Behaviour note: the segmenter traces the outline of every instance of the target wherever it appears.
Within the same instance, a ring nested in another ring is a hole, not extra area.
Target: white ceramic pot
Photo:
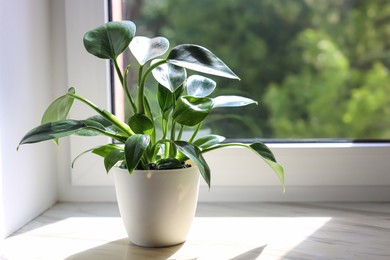
[[[117,168],[113,169],[117,200],[121,216],[129,238],[132,243],[140,246],[149,247],[160,247],[176,245],[184,242],[189,232],[196,209],[199,187],[199,172],[197,167],[193,166],[189,168],[170,170],[136,170],[130,175],[127,170]]]

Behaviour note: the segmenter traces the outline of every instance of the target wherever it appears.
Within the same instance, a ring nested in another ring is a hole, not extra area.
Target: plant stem
[[[144,114],[144,83],[142,83],[143,76],[142,75],[143,70],[143,66],[142,64],[139,68],[138,75],[138,93],[137,98],[138,110],[140,114]]]
[[[176,123],[173,119],[171,131],[171,135],[170,140],[174,141],[175,140],[176,128]]]
[[[171,133],[170,140],[173,141],[175,140],[175,135],[176,123],[173,119],[172,122]],[[165,144],[165,157],[168,158],[170,153],[171,145],[171,143],[169,142]]]
[[[147,77],[153,69],[167,62],[165,61],[167,60],[161,60],[152,65],[147,69],[143,75],[142,74],[143,66],[140,66],[139,73],[139,82],[138,97],[137,102],[138,100],[138,110],[140,114],[145,114],[144,105],[144,94],[145,82]]]
[[[201,127],[202,123],[199,123],[196,128],[192,135],[188,141],[188,142],[192,143],[195,138]]]
[[[176,140],[181,140],[184,128],[184,125],[180,125],[180,130]]]
[[[126,69],[125,73],[125,77],[123,77],[121,70],[118,64],[116,59],[113,59],[114,66],[117,74],[120,81],[126,97],[131,104],[134,110],[134,112],[135,114],[137,110],[133,100],[131,96],[128,88],[127,84],[128,66]]]
[[[165,120],[162,116],[161,126],[163,134],[163,135],[162,139],[166,139],[168,130],[168,124],[167,120]]]
[[[111,60],[113,61],[115,69],[116,69],[116,72],[122,85],[123,85],[123,76],[118,64],[116,59]]]
[[[171,144],[169,142],[165,142],[164,145],[164,156],[165,158],[169,158],[170,146]]]
[[[133,109],[135,115],[137,112],[137,108],[134,101],[133,100],[130,94],[127,83],[127,79],[129,71],[129,69],[130,65],[126,67],[125,75],[124,79],[123,84],[122,84],[125,91],[127,97]]]

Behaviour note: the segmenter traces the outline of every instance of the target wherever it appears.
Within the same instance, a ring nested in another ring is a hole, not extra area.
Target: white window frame
[[[203,181],[201,185],[200,200],[207,201],[364,201],[390,201],[390,145],[386,143],[304,143],[268,144],[285,168],[286,186],[286,193],[283,193],[278,180],[276,176],[268,166],[252,153],[242,148],[229,148],[209,153],[205,156],[210,165],[212,172],[212,186],[210,192]],[[70,0],[65,2],[66,41],[67,65],[67,79],[70,86],[75,86],[77,91],[97,104],[110,108],[109,63],[92,56],[85,51],[81,40],[85,32],[107,20],[106,10],[108,4],[103,0],[86,0],[82,1]],[[75,201],[96,200],[111,201],[115,199],[112,176],[105,173],[102,160],[96,156],[88,155],[78,161],[71,171],[71,179],[64,163],[68,163],[81,152],[107,141],[106,138],[94,138],[90,139],[71,137],[67,160],[60,161],[59,177],[60,200],[71,200]],[[88,108],[82,107],[76,107],[77,115],[89,113]],[[97,90],[91,92],[91,86]]]

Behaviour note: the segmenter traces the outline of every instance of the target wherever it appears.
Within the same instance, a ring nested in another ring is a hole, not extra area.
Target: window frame
[[[249,201],[267,201],[348,200],[357,200],[361,201],[380,200],[390,200],[390,172],[390,162],[387,158],[390,153],[390,144],[385,142],[365,143],[355,143],[351,141],[339,142],[323,142],[267,143],[275,154],[277,159],[284,165],[286,178],[286,193],[283,193],[278,180],[276,176],[268,166],[248,151],[242,148],[229,148],[211,152],[205,156],[210,165],[212,172],[212,186],[210,192],[205,183],[201,182],[200,200],[209,201],[223,200],[228,201],[236,200]],[[86,53],[80,42],[80,37],[87,30],[102,23],[107,20],[108,1],[79,1],[65,1],[66,8],[65,17],[66,28],[67,76],[68,84],[76,86],[77,91],[103,107],[111,108],[111,91],[109,74],[110,68],[109,63],[96,58]],[[70,184],[59,183],[59,187],[63,187],[60,196],[60,200],[70,200],[85,201],[96,196],[96,200],[115,201],[112,176],[105,174],[102,159],[93,155],[86,155],[78,161],[71,171]],[[69,142],[69,162],[81,152],[109,140],[102,138],[82,139],[78,137],[72,137]],[[77,106],[77,115],[84,114],[84,108]],[[91,98],[90,86],[95,86],[96,90]],[[82,189],[89,189],[88,195],[83,194]],[[92,77],[88,75],[105,75],[102,77]],[[75,19],[79,14],[82,19]],[[63,175],[70,172],[63,171]],[[64,176],[61,180],[67,180]]]

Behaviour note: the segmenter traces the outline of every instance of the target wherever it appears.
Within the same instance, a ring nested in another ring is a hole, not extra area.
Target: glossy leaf
[[[177,101],[184,91],[184,88],[182,84],[174,93],[175,101]]]
[[[265,144],[260,142],[255,142],[257,143],[250,144],[248,147],[253,151],[262,157],[265,161],[274,171],[277,175],[281,182],[283,186],[283,190],[285,189],[284,178],[284,170],[282,165],[278,163],[277,162],[272,152]]]
[[[208,98],[200,98],[188,96],[183,96],[179,98],[179,99],[173,112],[172,118],[180,124],[188,126],[194,126],[198,124],[203,121],[205,117],[206,117],[213,107],[213,103],[212,99]]]
[[[75,131],[75,135],[82,136],[91,136],[104,135],[114,139],[122,143],[123,143],[127,140],[128,136],[127,134],[126,134],[122,131],[118,131],[119,128],[113,125],[106,127],[101,124],[99,122],[89,119],[83,121],[86,127],[81,129],[76,132]]]
[[[96,115],[88,118],[87,120],[91,120],[96,122],[103,126],[104,126],[105,130],[108,132],[116,134],[127,134],[124,131],[115,125],[109,120],[101,115]]]
[[[162,115],[164,119],[167,119],[170,111],[172,110],[174,102],[174,93],[173,93],[169,90],[160,84],[158,84],[158,90],[157,97],[159,105]]]
[[[52,102],[46,110],[41,120],[41,124],[63,120],[67,119],[69,113],[72,106],[74,102],[74,98],[68,95],[69,93],[73,94],[75,93],[75,89],[73,88],[69,88],[68,93],[58,98]]]
[[[169,42],[166,38],[162,37],[149,38],[142,36],[135,36],[130,43],[129,47],[131,52],[137,60],[140,65],[144,65],[147,62],[164,54],[168,50],[169,46]]]
[[[165,63],[161,65],[152,70],[152,73],[154,77],[157,81],[159,83],[165,87],[172,92],[175,92],[184,82],[187,76],[186,70],[184,68],[171,64]],[[153,64],[159,60],[153,60],[152,63]]]
[[[114,144],[105,144],[107,145],[100,146],[92,149],[91,152],[100,156],[105,157],[106,155],[114,150],[122,150],[124,149],[123,146],[121,146]]]
[[[101,115],[95,115],[90,117],[86,120],[89,120],[94,121],[100,124],[106,128],[107,127],[109,127],[113,125],[111,121],[107,120],[106,118]]]
[[[136,114],[132,116],[131,116],[128,123],[131,129],[137,134],[145,134],[152,135],[152,134],[154,131],[154,125],[153,123],[146,115],[142,114]]]
[[[257,102],[251,99],[245,97],[230,95],[226,95],[228,96],[219,96],[213,99],[214,103],[214,108],[221,107],[238,107],[245,106],[251,104],[257,104]]]
[[[206,77],[204,77],[200,75],[192,75],[186,80],[186,84],[187,94],[191,96],[200,97],[205,97],[209,95],[213,92],[216,87],[216,82],[213,80]]]
[[[251,144],[237,143],[227,143],[215,144],[205,151],[201,151],[206,152],[217,149],[222,148],[234,146],[243,147],[247,148],[254,152],[259,156],[271,167],[278,177],[283,187],[283,191],[285,189],[284,178],[284,171],[283,166],[276,161],[275,157],[272,152],[264,143],[260,142],[256,142]]]
[[[124,155],[125,153],[123,150],[119,149],[115,149],[108,153],[104,158],[104,164],[107,174],[111,169],[111,168],[115,166],[119,161],[123,161],[125,157]]]
[[[202,155],[200,149],[193,145],[193,144],[183,141],[175,141],[174,143],[181,152],[190,159],[195,162],[202,176],[206,182],[210,189],[211,178],[210,171],[210,169],[206,161]]]
[[[105,132],[106,130],[106,128],[99,122],[95,120],[91,119],[86,119],[85,121],[84,119],[84,124],[89,128],[99,130]],[[78,134],[80,132],[79,130]]]
[[[222,61],[209,50],[201,46],[190,44],[183,44],[177,46],[172,49],[168,56],[167,61],[169,63],[203,73],[215,75],[223,77],[235,79],[239,79],[239,77]]]
[[[35,143],[43,141],[55,139],[71,135],[75,133],[82,128],[86,127],[83,121],[72,120],[68,119],[69,120],[62,120],[60,121],[47,123],[39,126],[29,131],[22,139],[19,144],[19,145],[31,143]]]
[[[165,158],[156,162],[156,165],[159,170],[170,169],[174,169],[183,168],[183,164],[178,160],[174,158]]]
[[[88,52],[100,58],[107,59],[115,60],[117,56],[126,50],[134,36],[135,35],[136,27],[134,23],[130,21],[115,21],[106,23],[94,29],[89,31],[84,35],[83,42],[85,47]]]
[[[126,142],[125,145],[125,158],[127,167],[129,172],[132,173],[132,172],[137,166],[140,161],[150,142],[150,138],[148,135],[136,134],[134,135],[129,137]]]
[[[224,141],[225,139],[225,137],[218,135],[207,135],[196,140],[193,144],[200,148],[201,149],[206,149],[211,147]]]
[[[108,144],[100,146],[90,149],[89,149],[81,153],[76,157],[74,159],[72,162],[72,167],[73,167],[78,158],[87,153],[91,152],[100,156],[104,158],[107,154],[114,150],[123,150],[123,147],[113,144]]]

